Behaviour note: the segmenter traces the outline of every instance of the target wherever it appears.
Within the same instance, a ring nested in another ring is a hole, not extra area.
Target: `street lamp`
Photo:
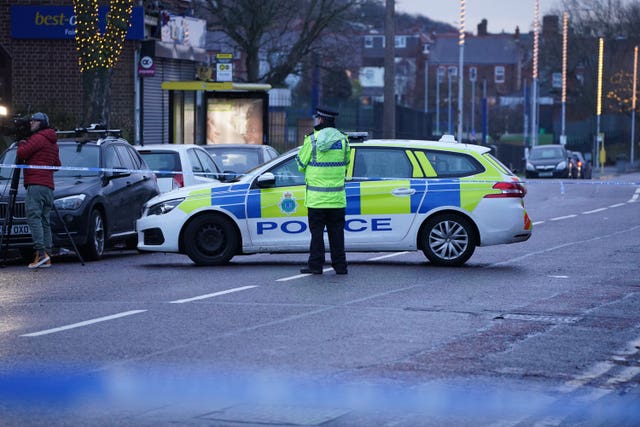
[[[636,108],[636,104],[637,96],[636,98],[637,82],[638,60],[638,46],[635,46],[634,51],[633,81],[632,88],[633,86],[632,101],[632,119],[631,130],[630,153],[630,163],[633,167],[634,161],[634,155],[635,133],[635,124]]]
[[[562,145],[566,144],[566,85],[567,63],[567,46],[568,24],[568,13],[564,11],[563,16],[563,31],[562,54],[562,117],[561,136],[560,141]]]
[[[538,102],[537,98],[538,64],[539,36],[539,0],[535,0],[534,23],[534,36],[533,59],[532,90],[531,129],[531,145],[536,147],[538,139],[537,107]]]
[[[436,85],[436,134],[439,135],[441,134],[440,129],[440,110],[441,106],[440,99],[440,85],[445,73],[445,67],[439,66],[437,70]]]
[[[463,62],[464,54],[465,34],[464,30],[465,10],[465,0],[460,0],[460,18],[459,41],[459,62],[458,85],[458,142],[462,142],[463,122],[463,91],[464,81]]]
[[[604,40],[601,36],[599,40],[598,69],[597,92],[596,109],[597,121],[596,144],[597,144],[596,153],[601,166],[601,173],[604,173],[604,142],[600,133],[600,122],[602,110],[602,90],[603,68],[604,44]]]

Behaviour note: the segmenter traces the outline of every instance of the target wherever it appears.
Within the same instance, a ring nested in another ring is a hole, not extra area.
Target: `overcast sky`
[[[465,30],[476,35],[477,25],[484,18],[488,19],[488,33],[499,33],[503,31],[513,33],[517,25],[522,33],[532,31],[535,11],[535,0],[465,0]],[[460,0],[395,0],[396,12],[404,12],[414,14],[420,14],[431,19],[447,23],[458,27],[460,15]],[[540,18],[552,8],[556,8],[559,4],[558,0],[540,0]]]

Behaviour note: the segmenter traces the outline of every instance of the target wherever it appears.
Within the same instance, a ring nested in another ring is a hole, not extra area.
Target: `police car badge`
[[[284,192],[282,197],[279,203],[279,205],[281,212],[287,215],[290,215],[296,212],[298,204],[297,204],[296,200],[291,192]]]

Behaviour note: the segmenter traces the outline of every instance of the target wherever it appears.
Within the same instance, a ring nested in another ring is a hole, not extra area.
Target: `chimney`
[[[482,20],[477,26],[477,35],[480,36],[484,36],[488,35],[487,28],[487,19],[482,19]]]

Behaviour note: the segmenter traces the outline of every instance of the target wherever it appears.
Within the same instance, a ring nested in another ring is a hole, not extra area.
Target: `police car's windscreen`
[[[83,145],[75,144],[59,144],[59,150],[60,158],[62,165],[62,169],[56,172],[55,178],[65,177],[76,177],[95,176],[99,174],[100,160],[100,147],[93,145]]]

